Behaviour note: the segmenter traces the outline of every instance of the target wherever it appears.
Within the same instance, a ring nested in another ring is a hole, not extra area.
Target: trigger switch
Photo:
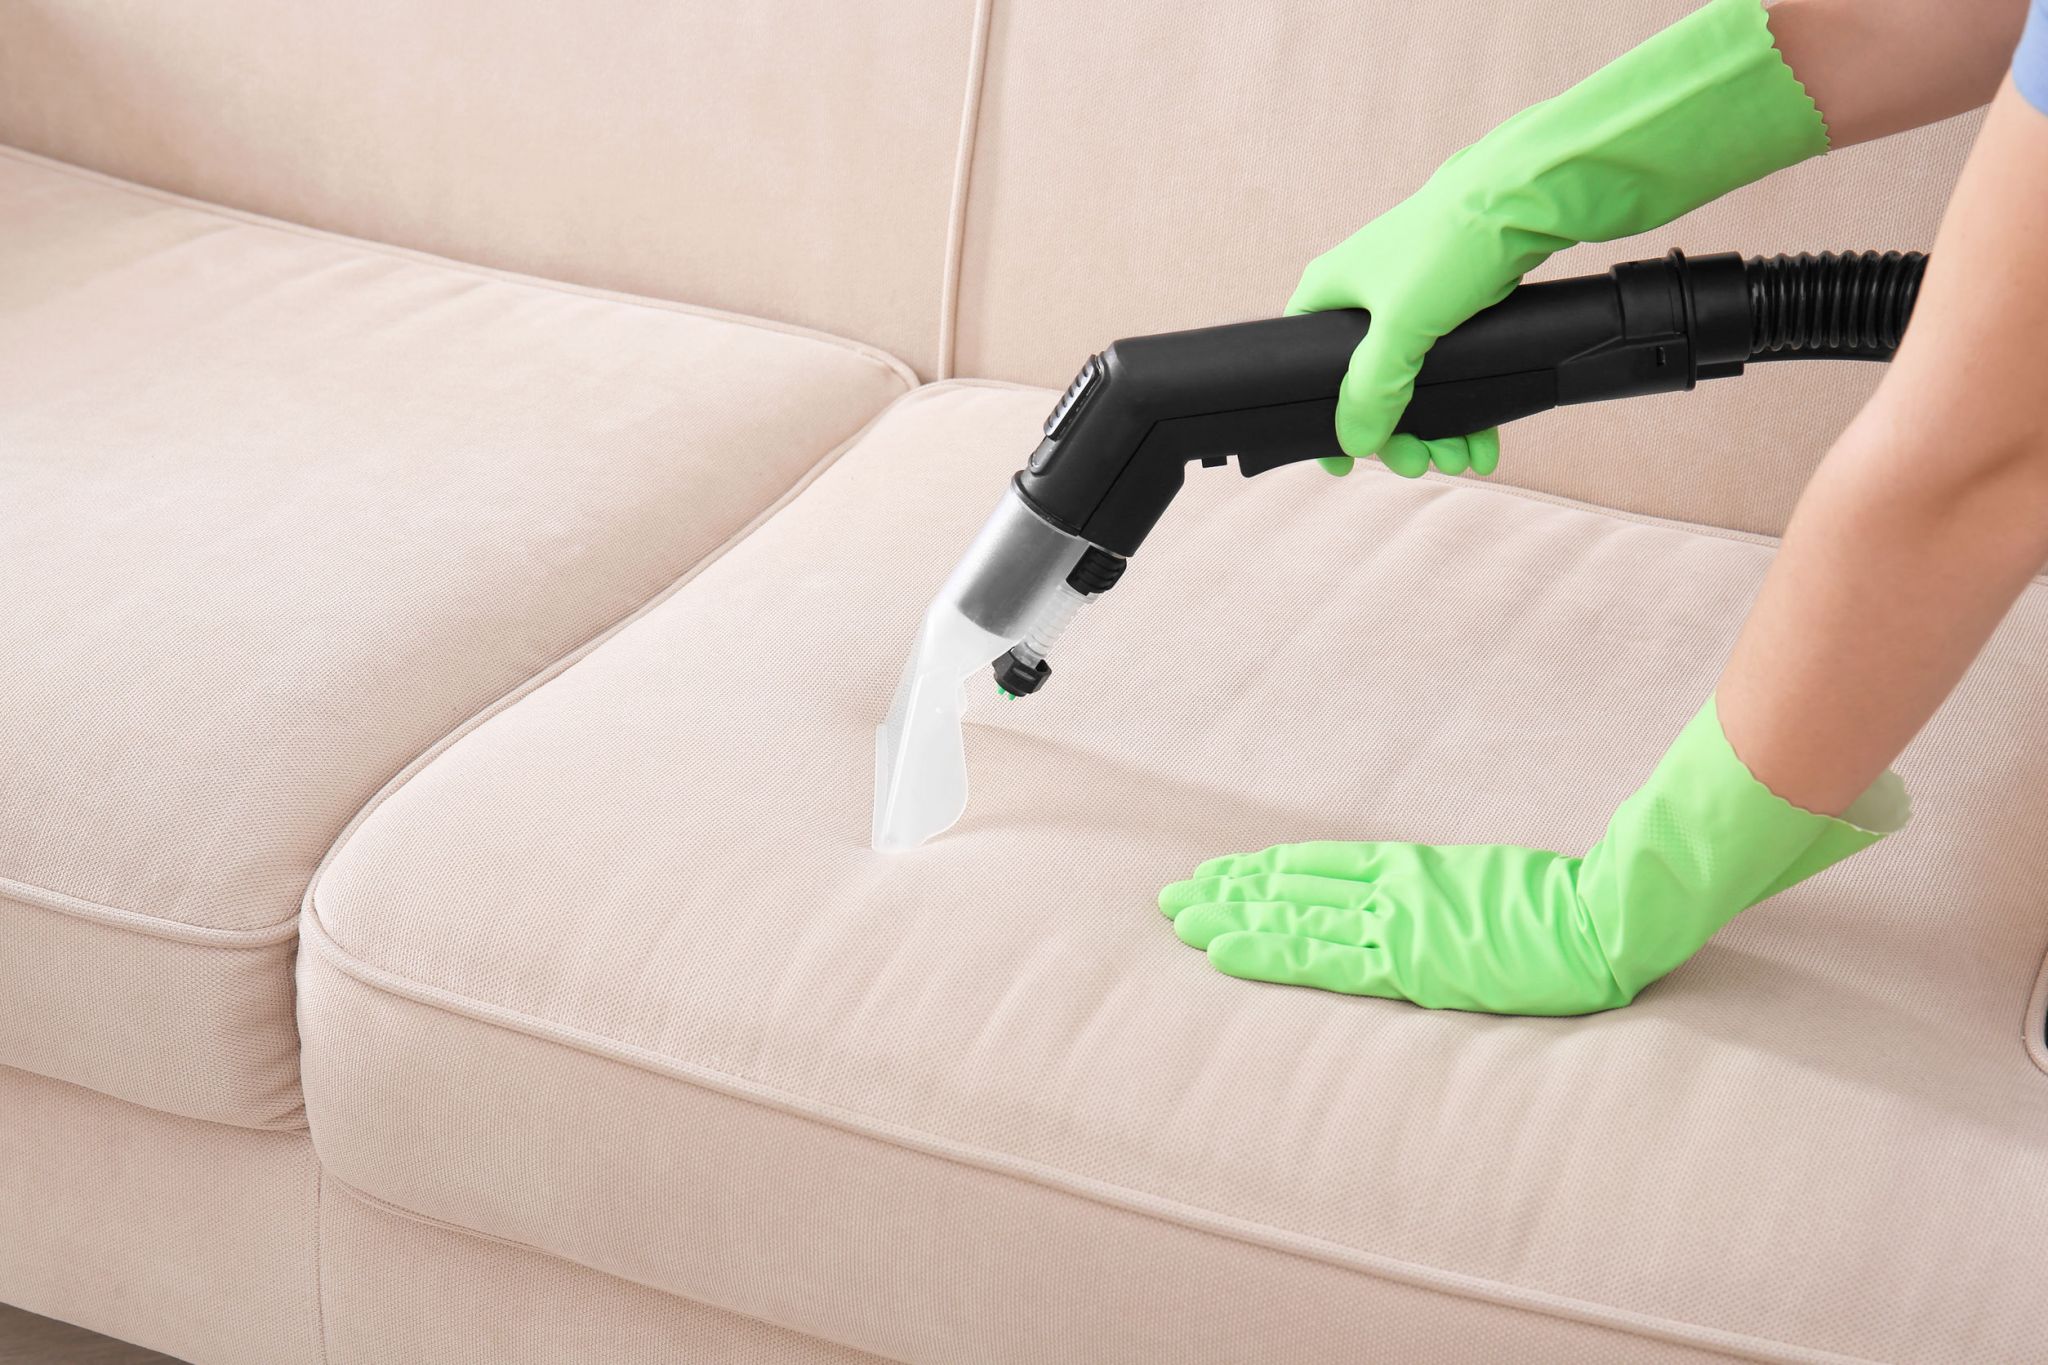
[[[1103,376],[1104,370],[1100,355],[1090,357],[1062,395],[1045,422],[1043,430],[1046,440],[1058,440],[1064,430],[1068,427]]]

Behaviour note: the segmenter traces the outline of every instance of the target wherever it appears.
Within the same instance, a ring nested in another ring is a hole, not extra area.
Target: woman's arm
[[[1944,119],[1986,104],[1997,91],[2026,18],[2027,0],[1781,0],[1769,10],[1768,22],[1779,50],[1820,109],[1829,127],[1831,147],[1839,148]]]
[[[2048,242],[2038,211],[2048,200],[2048,119],[2006,83],[1999,91],[1947,211],[1906,340],[1876,394],[1827,456],[1804,495],[1718,688],[1720,715],[1728,741],[1757,778],[1784,799],[1815,812],[1838,815],[1874,781],[1944,700],[2030,578],[2048,564]]]

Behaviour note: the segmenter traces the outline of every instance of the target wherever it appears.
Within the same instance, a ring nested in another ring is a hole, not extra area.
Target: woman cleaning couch
[[[1371,455],[1402,475],[1492,473],[1500,454],[1495,432],[1431,441],[1391,433],[1429,346],[1563,247],[1651,230],[1737,187],[1813,156],[1992,104],[1941,228],[1910,331],[1876,394],[1831,450],[1808,487],[1717,688],[1584,858],[1516,847],[1316,842],[1212,859],[1159,895],[1180,937],[1232,976],[1485,1012],[1566,1015],[1617,1008],[1685,960],[1733,916],[1902,828],[1909,812],[1903,784],[1886,768],[1952,690],[2021,590],[2048,562],[2048,387],[2039,326],[2048,316],[2048,242],[2038,222],[2048,182],[2048,0],[1929,0],[1787,0],[1766,12],[1758,0],[1715,0],[1569,90],[1512,118],[1447,161],[1419,191],[1308,265],[1289,311],[1366,307],[1374,320],[1341,390],[1333,473]],[[1353,698],[1358,705],[1428,706],[1427,696]]]

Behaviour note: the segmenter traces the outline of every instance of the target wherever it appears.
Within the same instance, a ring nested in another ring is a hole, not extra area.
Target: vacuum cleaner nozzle
[[[1335,452],[1334,419],[1340,381],[1371,320],[1355,308],[1121,340],[1087,361],[1044,422],[1043,438],[928,609],[890,711],[878,731],[873,843],[877,849],[907,849],[950,827],[965,809],[967,785],[961,725],[965,678],[994,661],[998,688],[1015,698],[1037,691],[1051,674],[1045,655],[1081,605],[1109,588],[1178,492],[1191,464],[1214,468],[1234,460],[1244,476]],[[1920,253],[1870,252],[1744,260],[1733,253],[1689,258],[1674,250],[1666,258],[1620,263],[1606,273],[1523,286],[1436,341],[1397,429],[1425,438],[1464,434],[1562,405],[1692,389],[1699,380],[1739,376],[1748,362],[1807,358],[1889,360],[1903,334],[1926,262]]]
[[[1050,670],[1042,654],[1081,602],[1068,586],[1069,576],[1091,548],[1085,541],[1050,524],[1012,488],[1008,489],[928,608],[889,711],[877,731],[876,785],[872,840],[876,849],[906,849],[950,828],[965,809],[967,789],[962,721],[965,681],[997,659],[999,682],[1008,678],[1016,695],[1036,689]]]

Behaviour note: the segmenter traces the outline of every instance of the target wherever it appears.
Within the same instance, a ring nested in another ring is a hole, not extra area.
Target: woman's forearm
[[[1910,455],[1884,443],[1853,438],[1835,451],[1807,498],[1719,685],[1719,710],[1729,742],[1760,782],[1796,806],[1838,816],[1884,771],[1950,692],[2022,588],[2048,557],[2048,478],[2015,460],[1990,470],[1972,487],[1917,500]],[[2048,466],[2048,453],[2036,451],[2030,463]],[[2033,525],[2017,524],[2023,508],[2031,512]]]
[[[1778,0],[1767,19],[1782,55],[1815,101],[1829,127],[1831,145],[1838,148],[1941,120],[1985,104],[1998,88],[2025,20],[2028,0]]]
[[[1720,713],[1730,743],[1760,781],[1794,805],[1838,815],[1878,776],[1939,706],[2025,585],[2048,561],[2048,380],[2041,327],[2048,318],[2048,242],[2034,210],[2048,201],[2048,120],[2007,85],[2000,91],[1944,220],[1908,336],[1879,390],[1827,457],[1799,504],[1779,553],[1719,685]]]

